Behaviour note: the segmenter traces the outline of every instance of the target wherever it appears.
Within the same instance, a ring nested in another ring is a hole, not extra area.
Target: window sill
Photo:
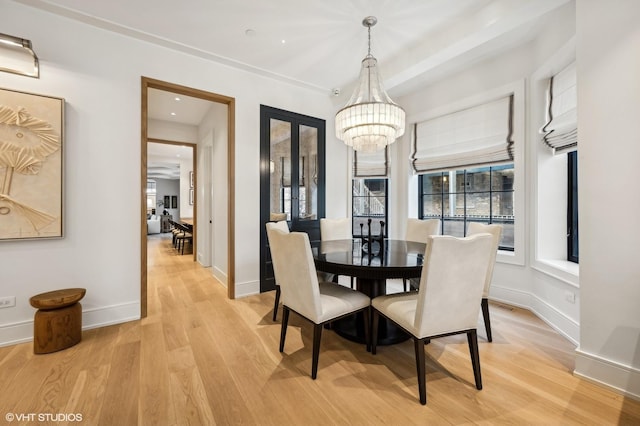
[[[513,265],[524,266],[524,262],[522,258],[513,251],[508,251],[498,250],[498,255],[497,253],[496,261],[499,263],[511,264]]]
[[[576,288],[580,288],[579,283],[579,264],[565,260],[551,259],[538,259],[532,263],[532,268],[571,285]]]

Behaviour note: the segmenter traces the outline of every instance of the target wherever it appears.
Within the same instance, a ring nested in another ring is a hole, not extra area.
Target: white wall
[[[264,104],[326,119],[328,127],[333,125],[332,108],[329,95],[266,78],[115,34],[6,0],[0,0],[0,27],[4,33],[31,39],[41,63],[41,79],[36,79],[0,72],[0,87],[66,98],[64,155],[65,169],[64,238],[60,240],[0,242],[1,296],[16,296],[17,306],[0,310],[0,345],[31,339],[34,309],[28,303],[29,297],[40,292],[69,287],[84,287],[88,291],[82,302],[84,328],[121,322],[140,318],[140,125],[141,75],[236,98],[236,161],[256,167],[236,167],[240,175],[235,178],[236,190],[236,295],[251,294],[259,288],[259,137],[259,104]],[[349,189],[343,181],[327,179],[333,189],[326,201],[333,206],[332,196],[343,202]],[[336,156],[338,141],[328,132],[328,159]],[[118,206],[115,210],[94,208],[97,205]],[[329,161],[328,176],[333,176],[332,167],[342,168]],[[112,164],[119,164],[116,174]]]
[[[499,253],[489,298],[530,309],[564,335],[575,343],[579,342],[579,319],[578,304],[565,301],[565,291],[578,292],[574,286],[555,276],[532,269],[531,265],[529,241],[533,240],[536,230],[536,224],[530,222],[532,207],[536,198],[529,185],[536,176],[536,170],[530,163],[531,149],[541,143],[536,129],[529,128],[530,88],[527,82],[536,70],[575,36],[575,14],[573,2],[553,12],[553,18],[541,37],[498,57],[482,61],[471,67],[410,95],[396,100],[407,110],[408,124],[423,120],[436,112],[445,110],[451,106],[473,106],[471,100],[488,96],[501,90],[512,86],[519,91],[516,95],[514,130],[516,165],[515,195],[516,205],[516,250],[514,254]],[[399,179],[392,186],[392,191],[406,192],[408,198],[401,204],[393,207],[400,211],[392,222],[392,227],[401,230],[403,218],[417,214],[417,179],[409,172],[408,161],[393,165],[404,169],[396,172]],[[395,148],[399,153],[399,158],[407,159],[410,154],[410,130],[400,145]],[[407,212],[402,214],[405,205]]]
[[[175,179],[161,179],[155,178],[154,181],[156,181],[156,197],[157,201],[163,201],[165,196],[178,195],[179,191],[179,180]],[[156,205],[156,214],[161,215],[164,209],[168,210],[174,219],[178,219],[179,213],[179,209],[167,208],[166,206],[162,207]]]
[[[640,197],[634,183],[640,180],[640,59],[640,2],[633,0],[616,0],[614,8],[610,3],[596,0],[582,0],[577,3],[577,76],[578,82],[579,178],[581,309],[580,345],[576,362],[576,374],[613,386],[640,399],[640,263],[638,259],[640,228],[636,217],[640,209]]]
[[[201,245],[206,239],[202,232],[210,232],[213,237],[208,248],[212,258],[212,274],[225,285],[227,284],[228,272],[227,268],[228,258],[227,252],[228,238],[227,222],[228,218],[227,204],[228,198],[228,181],[227,177],[228,169],[227,161],[228,115],[228,106],[218,103],[212,103],[211,108],[203,119],[198,131],[200,144],[198,153],[199,159],[199,164],[206,164],[202,157],[204,155],[211,155],[211,169],[209,173],[210,188],[207,187],[207,181],[203,174],[207,172],[204,168],[199,170],[198,191],[199,196],[198,211],[198,235],[199,247],[197,251],[201,252]],[[205,204],[208,200],[211,217],[205,217]],[[212,221],[210,229],[208,220]],[[207,145],[211,150],[206,150]]]
[[[148,121],[147,135],[149,139],[157,139],[176,142],[184,142],[194,144],[196,144],[198,140],[198,127],[181,123],[176,123],[164,120],[150,119]]]

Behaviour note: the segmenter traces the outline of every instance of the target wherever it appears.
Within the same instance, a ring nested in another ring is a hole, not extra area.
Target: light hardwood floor
[[[166,237],[154,236],[149,244],[149,315],[145,320],[85,331],[81,343],[61,352],[34,356],[31,343],[0,348],[0,425],[9,413],[81,413],[83,425],[343,425],[427,425],[493,424],[538,425],[640,425],[640,403],[572,376],[575,347],[527,311],[497,304],[491,304],[494,343],[486,343],[481,318],[479,322],[480,353],[484,390],[476,391],[465,335],[434,340],[427,347],[427,406],[419,404],[412,342],[379,348],[376,357],[366,352],[363,346],[345,340],[324,329],[317,380],[311,380],[311,326],[292,313],[284,354],[278,352],[280,324],[270,321],[274,292],[236,300],[227,300],[226,290],[189,256],[177,254]],[[40,424],[14,421],[10,424]]]

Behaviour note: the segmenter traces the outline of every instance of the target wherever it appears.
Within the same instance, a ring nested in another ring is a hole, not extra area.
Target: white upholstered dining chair
[[[277,222],[270,222],[266,223],[267,237],[269,241],[269,234],[270,230],[276,229],[289,234],[289,229],[288,224],[286,220],[282,220]],[[272,320],[276,322],[281,290],[276,278],[275,282],[276,292]],[[275,265],[272,261],[272,265],[274,270],[274,277],[275,275]]]
[[[492,239],[491,234],[479,234],[464,238],[450,236],[428,236],[423,266],[418,292],[395,293],[374,298],[371,302],[373,310],[372,343],[372,354],[376,354],[377,339],[379,316],[382,315],[399,326],[413,337],[415,352],[420,402],[426,404],[425,342],[435,338],[464,333],[467,337],[477,390],[482,389],[481,373],[476,330],[477,326],[484,281],[491,257]]]
[[[283,353],[290,310],[313,323],[313,345],[311,378],[315,379],[317,374],[321,336],[324,324],[347,315],[360,311],[364,311],[365,325],[369,320],[370,300],[368,296],[361,293],[334,283],[326,282],[318,282],[315,266],[307,233],[295,232],[287,233],[279,230],[267,229],[276,279],[280,286],[283,309],[283,313],[279,351]],[[365,338],[369,346],[369,329],[365,326]]]
[[[347,218],[320,218],[320,230],[321,240],[326,241],[333,240],[352,239],[351,218],[345,217]]]
[[[320,235],[321,241],[351,240],[353,236],[352,231],[352,223],[351,218],[348,217],[344,218],[320,218]],[[329,273],[319,271],[319,276],[325,281],[337,281],[337,276]],[[353,290],[354,286],[353,277],[350,277],[350,286]]]
[[[428,237],[432,235],[439,235],[441,232],[441,224],[440,219],[427,219],[407,218],[407,226],[405,236],[405,240],[415,242],[426,243]],[[405,293],[408,290],[407,281],[412,289],[417,289],[419,285],[419,279],[415,278],[408,279],[403,279],[403,285]]]
[[[492,254],[489,267],[486,274],[482,298],[481,302],[481,306],[486,333],[488,342],[492,342],[492,336],[489,312],[488,299],[489,292],[492,280],[493,272],[496,260],[496,257],[503,229],[502,225],[494,224],[486,224],[475,222],[469,222],[467,230],[467,235],[474,235],[480,233],[488,233],[492,235],[493,241]]]

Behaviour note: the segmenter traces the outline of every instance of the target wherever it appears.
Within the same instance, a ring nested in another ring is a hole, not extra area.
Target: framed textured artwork
[[[190,188],[194,188],[194,180],[193,171],[191,171],[189,172],[190,178]]]
[[[167,209],[171,208],[170,200],[170,196],[169,195],[165,195],[163,198],[163,205],[165,209]]]
[[[63,143],[64,99],[4,89],[0,89],[0,240],[15,240],[41,238],[63,238]]]
[[[178,197],[176,195],[173,195],[172,197],[171,195],[172,207],[174,209],[178,208]]]
[[[189,204],[192,205],[194,204],[194,189],[190,189],[189,196]]]

